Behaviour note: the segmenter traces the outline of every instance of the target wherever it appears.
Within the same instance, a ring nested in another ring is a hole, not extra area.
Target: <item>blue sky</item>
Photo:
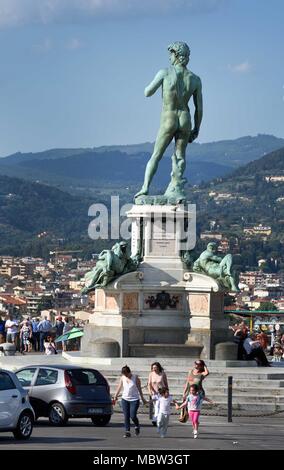
[[[161,103],[160,92],[150,98],[144,98],[144,88],[159,69],[168,66],[167,45],[176,40],[186,41],[191,47],[190,68],[203,79],[204,115],[199,141],[203,142],[240,137],[247,134],[268,133],[284,138],[284,59],[283,55],[284,33],[284,0],[172,0],[41,0],[0,0],[0,127],[1,131],[0,156],[19,151],[36,151],[58,147],[90,147],[102,145],[136,143],[154,140],[158,129]]]

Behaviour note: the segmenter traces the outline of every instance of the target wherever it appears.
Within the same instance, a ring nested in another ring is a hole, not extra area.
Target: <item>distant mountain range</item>
[[[107,146],[95,148],[69,149],[54,149],[36,153],[17,153],[0,159],[0,174],[15,177],[56,185],[70,186],[75,185],[87,187],[109,185],[139,185],[142,181],[146,164],[153,149],[153,143],[143,143],[145,144],[129,145]],[[233,140],[227,140],[202,144],[194,143],[188,146],[186,176],[191,184],[197,184],[230,174],[232,170],[253,160],[257,159],[274,150],[284,147],[284,140],[270,135],[260,135],[253,137],[248,136]],[[169,157],[173,151],[173,143],[167,151],[161,162],[153,184],[157,187],[165,186],[168,181],[171,168],[171,161]]]
[[[56,241],[62,237],[64,249],[81,249],[87,253],[97,252],[108,243],[104,240],[97,242],[88,239],[87,230],[91,219],[88,216],[88,207],[95,202],[110,204],[106,189],[102,188],[99,195],[86,196],[74,195],[50,186],[29,181],[0,175],[0,254],[31,255],[40,256],[59,243]],[[255,266],[257,256],[283,258],[284,200],[284,182],[267,182],[263,176],[273,176],[284,175],[284,144],[283,148],[266,155],[237,169],[231,174],[188,190],[188,200],[197,205],[198,232],[209,229],[209,220],[215,220],[220,232],[232,236],[243,236],[243,227],[247,224],[266,224],[272,227],[272,241],[257,245],[254,252],[251,245],[241,250],[241,264],[245,265],[247,256],[249,266]],[[96,160],[92,152],[86,152],[85,157],[91,160],[81,172],[87,178],[88,171],[95,172],[97,178],[109,173],[111,182],[115,173],[122,179],[126,176],[119,172],[119,167],[115,161],[117,151],[106,152],[99,165],[94,165]],[[46,163],[54,165],[53,171],[68,171],[70,164],[70,172],[80,171],[80,155],[74,155],[69,157],[54,159],[33,160],[34,164],[42,164],[41,170],[44,174]],[[124,160],[123,167],[125,172],[131,172],[138,178],[146,154],[132,154],[129,158],[126,153],[121,153]],[[28,172],[37,167],[30,167],[31,160],[27,160],[21,165]],[[132,196],[128,190],[123,196],[123,202],[131,202]],[[229,195],[228,199],[218,200],[218,194]],[[133,164],[127,170],[130,160]]]

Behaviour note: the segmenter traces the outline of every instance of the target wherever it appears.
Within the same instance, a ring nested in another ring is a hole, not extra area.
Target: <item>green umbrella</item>
[[[60,336],[54,341],[57,342],[65,341],[73,339],[80,337],[84,335],[84,332],[82,328],[77,328],[75,327],[71,329],[71,330]]]

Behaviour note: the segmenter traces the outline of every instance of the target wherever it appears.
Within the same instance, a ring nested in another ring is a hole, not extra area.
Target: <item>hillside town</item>
[[[37,317],[42,318],[46,317],[53,322],[59,316],[72,319],[77,322],[88,322],[94,307],[94,295],[81,295],[84,274],[95,266],[96,260],[82,260],[76,253],[64,252],[51,252],[49,261],[41,258],[0,256],[0,315],[3,320],[10,315],[14,315],[18,320]],[[264,311],[270,309],[275,312],[273,321],[281,322],[281,316],[284,312],[284,272],[268,273],[261,269],[266,260],[260,260],[258,269],[254,271],[240,272],[239,277],[239,286],[240,292],[236,294],[230,294],[231,301],[229,306],[225,306],[225,311],[236,310]],[[220,234],[213,232],[201,233],[201,238],[208,241],[212,239],[219,242],[219,251],[221,255],[226,253],[229,248],[228,240]]]
[[[11,314],[19,319],[32,317],[47,317],[53,322],[58,315],[64,318],[71,318],[75,321],[84,322],[88,320],[93,306],[92,298],[80,295],[84,273],[92,268],[94,261],[83,261],[69,253],[51,253],[49,262],[39,258],[15,258],[11,256],[1,256],[0,261],[0,315],[4,318]]]

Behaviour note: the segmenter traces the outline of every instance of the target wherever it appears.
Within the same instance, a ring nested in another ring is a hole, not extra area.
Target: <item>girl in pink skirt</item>
[[[179,410],[183,408],[188,407],[188,411],[192,424],[193,428],[193,432],[194,438],[197,438],[198,434],[199,419],[201,408],[203,401],[206,401],[212,404],[214,402],[204,396],[201,391],[198,390],[198,386],[194,383],[190,388],[189,394],[183,403],[179,407],[176,403],[176,409]]]

